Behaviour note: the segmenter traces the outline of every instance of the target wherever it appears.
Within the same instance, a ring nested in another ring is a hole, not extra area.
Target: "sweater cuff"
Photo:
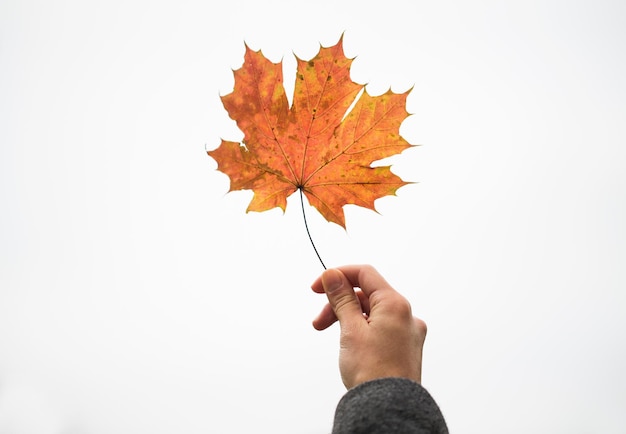
[[[429,393],[420,384],[408,379],[395,377],[377,379],[363,383],[349,390],[342,398],[337,406],[333,428],[333,434],[362,433],[376,434],[381,433],[396,433],[400,434],[417,433],[447,433],[448,431],[441,411]]]

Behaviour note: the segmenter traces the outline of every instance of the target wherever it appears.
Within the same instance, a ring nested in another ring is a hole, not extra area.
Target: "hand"
[[[421,382],[422,350],[426,334],[426,324],[421,320],[412,316],[411,306],[406,298],[392,288],[386,281],[373,267],[365,265],[351,265],[327,270],[313,283],[312,288],[316,293],[326,293],[329,302],[312,323],[317,330],[324,330],[338,320],[341,328],[339,366],[344,385],[349,389],[369,380],[387,377],[401,377]],[[361,291],[354,291],[355,286]]]

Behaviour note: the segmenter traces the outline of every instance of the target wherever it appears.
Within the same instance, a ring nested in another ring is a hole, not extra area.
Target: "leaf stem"
[[[306,217],[304,205],[303,195],[303,191],[302,187],[299,187],[300,199],[302,208],[302,212],[306,231],[312,246],[323,268],[326,270],[327,268],[321,258],[314,243],[309,230]]]

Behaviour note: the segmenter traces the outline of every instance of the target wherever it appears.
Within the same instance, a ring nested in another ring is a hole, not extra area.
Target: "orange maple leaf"
[[[245,135],[242,143],[223,140],[218,148],[207,153],[218,163],[218,169],[230,177],[230,191],[249,189],[255,193],[246,211],[263,211],[278,207],[285,211],[288,197],[300,188],[308,200],[327,220],[345,227],[343,205],[352,204],[375,210],[374,200],[387,195],[394,195],[397,189],[408,183],[392,173],[389,166],[370,167],[373,162],[399,153],[412,146],[399,133],[400,124],[408,115],[405,106],[409,91],[398,95],[390,90],[379,96],[370,96],[365,89],[358,98],[364,86],[353,82],[350,77],[351,60],[344,56],[341,38],[333,47],[321,47],[317,55],[309,61],[298,59],[293,101],[290,109],[283,84],[282,62],[272,63],[259,51],[253,51],[246,45],[243,67],[234,71],[234,92],[222,97],[223,106]],[[357,97],[352,109],[346,113]]]

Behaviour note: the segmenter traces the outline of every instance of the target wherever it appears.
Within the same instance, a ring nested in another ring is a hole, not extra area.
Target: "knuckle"
[[[362,266],[362,272],[367,273],[376,272],[377,274],[377,271],[375,267],[369,264],[366,264]]]
[[[427,333],[428,329],[427,324],[422,320],[418,318],[414,318],[415,327],[419,335],[423,336],[425,337]]]
[[[373,266],[368,264],[365,264],[360,266],[358,280],[361,285],[371,277],[379,274],[377,270]]]
[[[403,296],[399,296],[394,299],[392,304],[394,313],[403,319],[412,318],[412,310],[410,302]]]
[[[350,308],[356,301],[356,295],[344,292],[336,295],[333,300],[332,306],[336,314]]]

